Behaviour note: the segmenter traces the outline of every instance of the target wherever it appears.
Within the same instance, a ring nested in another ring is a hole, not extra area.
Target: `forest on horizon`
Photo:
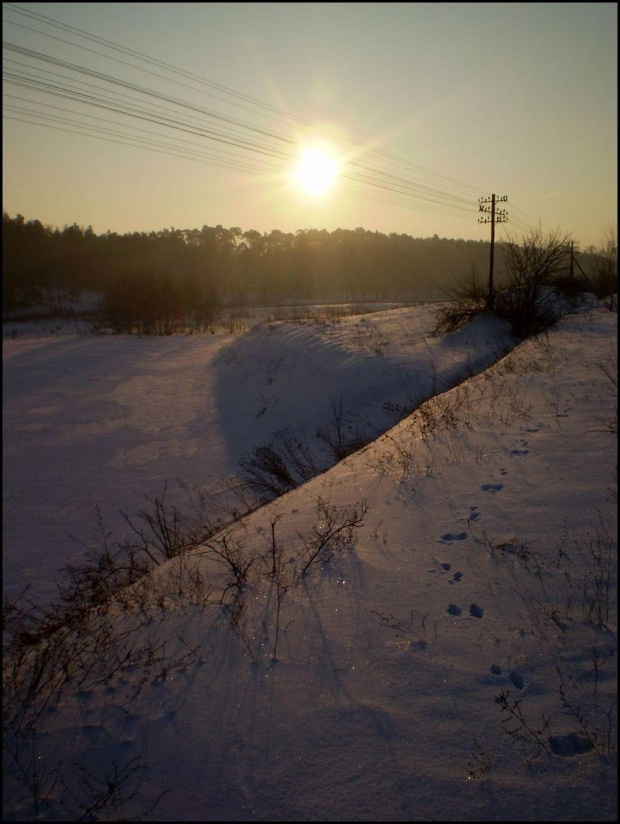
[[[365,300],[423,300],[438,294],[454,277],[470,273],[475,269],[482,275],[488,266],[489,242],[432,237],[419,239],[405,234],[385,234],[360,228],[349,230],[301,229],[289,234],[275,229],[268,233],[206,225],[199,229],[163,229],[159,231],[96,234],[90,226],[68,225],[61,229],[44,225],[38,220],[3,213],[3,298],[5,311],[46,301],[45,296],[61,289],[77,299],[82,291],[106,292],[118,285],[119,280],[138,282],[147,278],[169,283],[169,288],[214,302],[260,303],[294,299]]]
[[[172,328],[187,315],[206,325],[219,306],[273,305],[298,301],[334,302],[407,301],[439,300],[459,281],[487,283],[490,245],[487,241],[414,236],[358,229],[301,229],[291,234],[274,229],[270,233],[205,225],[200,229],[163,229],[158,231],[96,234],[90,226],[66,225],[61,229],[43,225],[39,220],[3,214],[3,312],[11,312],[32,306],[77,302],[85,291],[100,294],[102,311],[117,331],[130,330],[144,320],[148,329],[153,322]],[[502,277],[502,243],[495,243],[495,275]],[[593,249],[581,256],[586,264]]]

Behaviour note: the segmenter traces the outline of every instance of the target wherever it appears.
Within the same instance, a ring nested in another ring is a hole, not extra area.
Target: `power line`
[[[63,61],[37,52],[10,44],[6,44],[8,49],[33,58],[50,62],[54,65],[71,70],[84,73],[92,77],[136,91],[159,100],[164,100],[207,116],[245,128],[252,132],[257,132],[262,136],[294,146],[294,141],[237,120],[174,98],[117,78]],[[454,196],[443,192],[382,171],[375,169],[370,169],[371,173],[388,178],[392,184],[395,180],[408,188],[413,193],[417,191],[426,195],[435,195],[435,203],[438,199],[449,205],[453,205],[449,200],[455,200]],[[35,90],[59,93],[58,87],[40,80],[33,80],[24,75],[20,76],[10,72],[5,72],[5,78],[10,82],[27,81]],[[93,103],[80,92],[81,102]],[[356,163],[354,160],[351,165],[363,166],[368,170],[368,165]],[[256,145],[246,147],[252,150],[256,150]],[[457,198],[463,203],[470,204],[462,198]],[[376,180],[376,185],[382,185]],[[374,182],[367,179],[365,182]]]
[[[91,92],[87,92],[53,83],[10,72],[5,72],[4,77],[6,81],[15,85],[46,93],[55,96],[104,109],[162,125],[181,131],[189,132],[217,142],[221,142],[283,159],[290,159],[293,154],[285,154],[248,140],[237,138],[232,134],[185,123],[176,118],[169,118],[151,111],[134,107],[132,108],[101,95],[97,96]]]
[[[210,88],[215,88],[235,98],[244,100],[265,111],[261,115],[273,118],[275,113],[282,118],[308,126],[315,126],[311,121],[260,101],[250,96],[235,91],[225,86],[206,79],[135,50],[125,47],[106,39],[32,11],[23,9],[13,3],[5,3],[4,8],[55,28],[70,32],[81,38],[100,44],[124,54],[129,55],[149,64],[164,68],[173,73],[193,80]],[[476,194],[481,190],[477,187],[461,183],[443,174],[429,170],[411,162],[382,151],[370,148],[359,141],[348,138],[344,138],[348,142],[372,152],[372,154],[389,159],[399,164],[423,174],[448,182]],[[50,37],[54,36],[27,27],[43,36]],[[133,66],[139,70],[152,73],[140,66]],[[236,106],[242,105],[233,101],[227,101]],[[111,60],[118,60],[106,55],[101,55]],[[79,48],[87,48],[76,44],[71,44]],[[338,134],[338,139],[343,139],[342,135]],[[180,83],[180,81],[174,80],[172,82]]]
[[[48,69],[44,70],[46,77],[59,78],[70,86],[51,85],[29,72],[5,72],[5,79],[11,79],[14,85],[21,85],[32,90],[39,91],[60,96],[60,90],[77,95],[74,99],[78,102],[86,102],[90,105],[95,105],[97,100],[94,96],[84,96],[84,89],[93,89],[100,95],[98,100],[113,105],[115,110],[122,114],[132,114],[132,109],[127,110],[115,103],[114,98],[104,97],[108,92],[100,86],[83,80],[73,80],[60,73]],[[170,119],[168,125],[162,120],[162,125],[174,126],[179,124],[200,126],[204,131],[204,126],[198,118],[184,115],[185,121],[180,121],[178,112],[173,108],[161,105],[154,107],[134,96],[120,92],[116,92],[116,97],[140,104],[140,108],[134,108],[133,112],[161,117],[161,113],[169,113],[175,119]],[[230,129],[226,131],[213,130],[209,132],[221,137],[230,136],[238,136],[247,137],[242,130]],[[5,63],[28,68],[34,68],[24,64],[5,58]],[[269,144],[265,141],[259,142],[253,137],[255,145],[260,145],[266,148]],[[34,104],[47,105],[36,101],[28,101]],[[86,118],[91,115],[83,114]]]
[[[82,130],[88,130],[72,133],[88,136],[100,136],[98,135],[89,135],[87,131],[93,131],[100,134],[127,138],[133,142],[125,145],[134,145],[140,148],[148,148],[153,145],[168,149],[182,150],[185,154],[176,154],[180,157],[220,160],[225,160],[246,163],[248,167],[251,162],[244,158],[240,158],[225,150],[216,155],[204,152],[204,146],[185,140],[179,141],[188,146],[180,146],[121,131],[90,124],[85,124],[78,121],[10,105],[5,105],[4,110],[12,114],[18,114],[25,115],[33,120],[21,122],[32,122],[38,125],[51,126],[48,122],[41,122],[41,118],[57,123],[76,127]],[[276,170],[274,166],[265,165],[261,169],[258,161],[253,164],[252,169],[263,172]],[[158,133],[136,127],[129,127],[135,130],[160,137]],[[202,151],[193,150],[194,146]],[[7,119],[20,119],[14,117],[10,117]]]
[[[84,75],[112,87],[113,93],[85,80],[69,78],[59,73],[14,61],[7,61],[21,69],[5,71],[5,81],[41,94],[55,96],[156,124],[169,130],[184,131],[204,139],[228,145],[237,150],[257,153],[290,164],[294,159],[296,141],[292,138],[224,114],[117,77],[27,48],[8,43],[4,46],[24,58],[46,63],[78,75]],[[412,201],[453,211],[471,212],[475,207],[471,200],[455,191],[426,183],[350,157],[346,162],[346,169],[340,176],[347,187],[359,183],[365,192],[378,190],[396,198],[396,204],[412,206]],[[246,107],[236,101],[243,100],[262,110],[261,116],[285,118],[294,122],[313,125],[308,121],[193,74],[86,32],[8,3],[4,8],[98,44],[218,90],[230,95],[234,100],[218,99],[236,106]],[[389,161],[399,168],[415,169],[416,173],[461,189],[479,190],[361,143],[338,134],[339,141],[364,149],[366,156]],[[170,79],[144,68],[27,26],[21,26],[42,35],[184,86],[192,88],[176,79]],[[186,159],[193,159],[186,146],[167,145],[168,149],[182,150]],[[74,123],[68,124],[84,130],[80,134],[93,131],[92,124]],[[201,119],[218,121],[220,126],[207,128]],[[147,98],[151,103],[120,91],[119,87]],[[132,139],[136,147],[149,148],[146,144],[138,145],[135,137],[123,132],[123,137]],[[39,119],[34,125],[53,127]],[[236,158],[236,162],[248,164],[248,158]],[[29,100],[30,105],[51,105]],[[107,131],[99,128],[99,140]],[[182,120],[178,115],[178,108],[184,112]],[[129,100],[129,104],[121,102],[120,97]],[[264,173],[266,167],[261,165],[259,173]],[[46,120],[53,120],[50,116],[40,115]],[[62,82],[50,80],[54,76]]]
[[[109,130],[109,126],[112,121],[106,118],[99,117],[92,115],[82,114],[71,109],[46,103],[41,105],[54,110],[84,117],[108,124],[108,130],[112,135],[114,130]],[[5,104],[5,110],[10,111],[15,111],[35,117],[35,116],[49,118],[51,117],[45,113],[35,109],[27,109],[9,104]],[[116,124],[135,131],[159,137],[163,137],[160,133],[149,129],[145,129],[134,125]],[[182,138],[174,138],[177,144],[185,144],[195,147],[204,149],[203,145],[195,142],[186,140]],[[218,149],[218,155],[228,156],[232,159],[244,159],[230,150],[222,149]],[[17,100],[21,102],[32,103],[29,99],[14,95],[4,95],[5,100]],[[79,125],[83,127],[89,127],[90,124],[79,123],[81,121],[70,121],[75,125]],[[270,170],[275,171],[276,167],[271,165]],[[99,128],[99,131],[106,132],[107,129]],[[61,120],[60,118],[50,118],[55,119]],[[175,147],[173,141],[172,148]]]
[[[194,79],[207,86],[221,90],[232,96],[252,103],[261,108],[269,110],[287,118],[290,118],[307,125],[314,125],[309,121],[296,115],[288,113],[269,104],[264,103],[248,95],[233,90],[223,85],[204,79],[197,75],[135,50],[72,26],[60,22],[41,14],[27,10],[10,3],[4,3],[3,8],[31,18],[56,28],[71,32],[77,36],[100,44],[124,54],[133,56],[143,61],[156,66],[165,68],[175,74]],[[44,36],[52,37],[44,32],[36,32]],[[73,44],[78,48],[78,44]],[[135,66],[143,71],[147,71]]]
[[[294,158],[291,150],[295,145],[293,140],[260,130],[260,138],[268,140],[272,138],[280,145],[284,143],[288,152],[278,148],[267,148],[264,144],[257,144],[254,136],[251,141],[237,138],[231,139],[231,132],[219,132],[203,127],[192,127],[177,118],[171,119],[158,114],[153,118],[153,111],[112,101],[101,87],[85,81],[75,81],[50,70],[45,70],[46,76],[61,77],[62,84],[39,78],[30,72],[5,71],[5,80],[21,86],[119,113],[126,114],[171,128],[192,133],[231,145],[290,161]],[[358,168],[367,174],[340,175],[345,178],[414,197],[419,200],[450,207],[471,209],[471,205],[464,198],[447,195],[441,191],[383,171],[353,160],[350,164],[354,170]],[[216,118],[252,131],[254,127],[169,96],[160,94],[131,83],[63,61],[29,50],[13,47],[13,49],[37,59],[50,60],[54,65],[72,70],[83,71],[89,76],[113,85],[117,83],[123,87],[154,98],[158,101],[164,100],[194,113]],[[120,93],[126,99],[142,103],[138,98]],[[19,66],[25,66],[16,61],[8,61]],[[34,69],[31,65],[26,64],[25,69]]]
[[[125,140],[119,140],[112,138],[108,138],[95,134],[89,134],[85,132],[30,120],[8,115],[5,119],[26,123],[33,125],[38,125],[64,132],[93,138],[117,144],[136,147],[138,148],[184,159],[188,159],[209,165],[213,165],[232,169],[238,171],[246,171],[253,174],[259,174],[264,175],[266,171],[251,167],[250,165],[244,166],[238,163],[232,164],[225,163],[218,159],[205,159],[196,156],[158,149],[135,142],[129,142]],[[209,154],[203,157],[208,158]]]

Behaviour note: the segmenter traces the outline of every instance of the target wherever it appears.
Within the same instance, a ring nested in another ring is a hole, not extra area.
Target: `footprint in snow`
[[[458,571],[456,572],[455,572],[452,578],[449,582],[451,584],[457,583],[461,581],[463,577],[463,576],[462,572]]]
[[[470,607],[470,614],[474,617],[478,618],[482,618],[484,614],[483,608],[476,604],[472,604]]]
[[[493,664],[490,668],[490,672],[495,675],[501,675],[502,673],[502,669],[500,666]]]
[[[444,533],[439,540],[443,543],[448,543],[465,540],[468,536],[467,532],[463,532],[459,533]]]
[[[473,506],[469,508],[469,514],[467,518],[467,522],[470,523],[476,522],[480,518],[480,513],[476,510],[478,510],[478,506]]]
[[[553,753],[564,758],[574,757],[576,755],[585,753],[591,751],[594,747],[593,743],[585,737],[576,732],[569,733],[571,734],[560,736],[550,736],[549,741]]]
[[[447,612],[452,615],[456,616],[460,616],[462,613],[462,609],[461,609],[456,605],[452,603],[451,602],[447,608]]]
[[[505,475],[507,474],[507,470],[504,468],[500,468],[500,475],[504,476]]]
[[[516,455],[525,455],[529,454],[529,450],[525,449],[515,449],[511,451],[511,454]]]
[[[503,488],[503,484],[485,484],[480,487],[484,491],[491,492],[496,493],[494,492],[499,492]]]
[[[442,563],[441,566],[445,571],[449,571],[451,568],[451,564],[449,563]]]
[[[509,678],[512,685],[517,689],[522,690],[524,686],[524,681],[523,677],[519,674],[515,672],[511,672]]]

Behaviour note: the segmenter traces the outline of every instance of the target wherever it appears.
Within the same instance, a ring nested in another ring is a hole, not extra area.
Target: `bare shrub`
[[[510,322],[513,334],[522,339],[544,330],[564,312],[573,310],[581,304],[583,292],[590,288],[585,277],[576,278],[567,272],[571,237],[557,230],[544,234],[540,227],[521,236],[509,235],[501,245],[504,269],[502,280],[493,297],[493,314]],[[474,272],[470,281],[460,283],[447,292],[447,298],[437,312],[434,334],[447,334],[459,329],[488,309],[488,298],[484,286],[476,282]]]
[[[136,817],[128,818],[127,806],[135,799],[139,792],[138,778],[147,763],[146,754],[140,754],[123,763],[112,762],[110,766],[97,773],[80,764],[75,764],[73,773],[79,778],[79,786],[70,786],[61,774],[60,779],[64,792],[61,804],[69,820],[88,821],[108,820],[129,821],[139,821],[152,812],[162,799],[171,790],[167,789],[160,792],[155,801],[148,809],[141,811]]]
[[[252,452],[244,454],[239,462],[244,474],[243,479],[245,487],[258,496],[261,503],[266,503],[290,491],[317,474],[321,469],[315,461],[308,439],[305,428],[302,426],[296,429],[287,428],[276,432],[269,444],[260,446]]]
[[[7,776],[17,781],[24,790],[29,801],[32,806],[33,820],[38,820],[49,817],[54,790],[59,780],[60,766],[49,767],[41,756],[39,746],[39,735],[36,728],[30,728],[5,738],[3,767],[5,771],[5,781]]]
[[[510,692],[502,692],[494,699],[506,716],[503,723],[504,731],[529,750],[528,763],[543,753],[593,751],[601,755],[614,754],[617,707],[617,694],[607,686],[613,677],[616,650],[610,625],[612,618],[616,590],[615,543],[599,519],[599,524],[572,536],[567,529],[561,537],[554,552],[536,552],[515,537],[505,542],[492,541],[483,532],[482,541],[496,561],[509,566],[513,587],[525,606],[531,625],[531,632],[556,675],[557,694],[549,697],[549,712],[538,722],[527,715],[521,698],[510,700]],[[551,719],[568,719],[573,729],[563,735],[551,735]]]
[[[35,727],[45,709],[55,705],[70,682],[83,688],[113,677],[127,665],[138,663],[142,653],[140,644],[132,641],[132,637],[142,622],[123,630],[117,626],[110,612],[110,603],[94,604],[88,600],[89,590],[79,590],[72,594],[68,584],[64,582],[59,585],[59,598],[49,606],[40,606],[24,596],[12,602],[5,602],[3,630],[3,688],[4,692],[3,721],[5,733],[16,734],[21,730]]]
[[[572,691],[565,680],[566,675],[560,666],[556,666],[558,677],[558,686],[562,706],[565,714],[571,717],[576,726],[577,733],[581,736],[586,749],[595,751],[600,755],[616,753],[616,749],[613,731],[615,726],[614,719],[614,713],[617,709],[617,694],[613,696],[611,701],[607,706],[603,706],[600,700],[591,700],[589,695],[586,702],[580,690],[575,690],[575,679],[569,673],[572,683]],[[597,679],[599,674],[598,659],[595,658]]]
[[[452,333],[462,328],[480,314],[486,311],[487,303],[486,289],[476,281],[475,270],[470,281],[462,281],[452,288],[446,291],[445,302],[441,304],[435,316],[435,325],[433,329],[433,334],[440,335]]]
[[[67,603],[77,601],[94,605],[107,603],[120,592],[133,584],[147,573],[151,564],[126,542],[122,544],[113,541],[111,532],[103,518],[100,507],[96,506],[96,526],[93,544],[88,544],[72,535],[73,540],[84,547],[86,551],[80,564],[66,564],[61,570],[64,575],[60,587],[61,598]]]
[[[287,428],[276,432],[269,444],[259,446],[252,452],[244,454],[239,462],[243,472],[245,486],[258,496],[261,503],[266,503],[296,488],[325,469],[334,462],[341,460],[364,446],[368,440],[355,428],[352,417],[344,412],[342,396],[330,398],[331,417],[327,425],[317,430],[316,436],[327,448],[330,459],[322,461],[316,458],[310,445],[305,427]]]
[[[313,527],[310,536],[304,539],[304,548],[301,575],[305,574],[312,564],[323,554],[325,550],[334,551],[355,545],[355,531],[363,525],[364,518],[370,508],[365,500],[354,504],[350,507],[340,507],[330,504],[319,496],[315,510],[318,521]]]
[[[362,448],[368,442],[355,427],[351,415],[346,414],[343,407],[343,395],[330,398],[331,415],[328,425],[317,430],[317,437],[326,444],[334,461],[338,462]]]
[[[298,484],[298,480],[292,472],[284,457],[273,443],[259,447],[253,452],[242,456],[239,463],[244,473],[247,486],[254,492],[258,494],[260,500],[265,503],[295,488]]]
[[[609,629],[614,606],[616,602],[617,576],[615,565],[617,548],[616,543],[601,521],[595,528],[586,530],[584,536],[578,536],[574,541],[575,550],[582,560],[585,570],[580,584],[581,606],[583,620],[593,623],[598,629]]]
[[[221,605],[224,614],[232,631],[242,642],[244,649],[254,663],[258,662],[257,656],[252,648],[252,624],[247,616],[247,604],[244,595],[241,591],[237,591],[232,599],[227,603]]]
[[[502,723],[505,732],[513,739],[529,747],[534,746],[535,753],[526,760],[529,764],[543,753],[551,754],[551,749],[549,738],[550,720],[549,716],[542,715],[540,724],[535,724],[524,712],[521,706],[522,698],[516,698],[510,702],[510,692],[502,690],[494,700],[499,705],[502,713],[507,713]]]
[[[426,622],[429,613],[426,613],[421,619],[415,618],[415,611],[411,610],[408,619],[397,619],[392,615],[387,616],[383,613],[376,611],[372,611],[379,619],[381,625],[390,629],[395,632],[397,638],[402,639],[410,649],[416,648],[423,651],[427,649],[428,645],[428,638]],[[433,640],[436,640],[437,634],[437,621],[434,622]]]
[[[292,574],[287,577],[284,559],[283,545],[276,540],[276,525],[281,519],[281,514],[277,514],[270,520],[270,546],[263,559],[268,561],[269,569],[268,576],[275,589],[275,616],[274,643],[272,657],[272,662],[276,663],[280,629],[281,610],[284,597],[292,581]]]
[[[557,229],[545,235],[540,227],[519,237],[510,234],[502,244],[502,250],[505,273],[501,286],[495,296],[495,314],[508,320],[515,335],[521,339],[543,330],[558,318],[557,302],[558,291],[562,291],[560,282],[554,287],[554,281],[566,273],[568,251],[571,241],[570,235],[562,233]]]
[[[138,516],[143,526],[131,520],[125,513],[120,512],[131,529],[133,535],[139,539],[139,543],[127,543],[127,551],[144,553],[156,565],[160,565],[162,561],[172,558],[198,545],[202,537],[187,529],[185,518],[177,507],[168,505],[165,499],[167,488],[166,481],[162,494],[152,499],[147,499],[152,505],[152,511],[142,510]]]
[[[428,365],[427,369],[430,373],[430,386],[425,382],[416,377],[412,377],[401,370],[399,376],[399,381],[405,392],[406,398],[406,403],[405,408],[408,414],[416,409],[421,404],[432,397],[434,397],[440,389],[441,381],[437,371],[437,367],[432,359]]]
[[[474,736],[473,740],[475,749],[471,756],[472,760],[468,762],[468,777],[471,779],[476,779],[484,775],[491,767],[493,763],[492,759],[479,741]]]
[[[398,471],[402,482],[420,468],[416,454],[416,444],[411,427],[395,430],[393,435],[386,432],[383,437],[392,446],[383,450],[377,462],[377,468],[383,472],[390,472]]]
[[[607,231],[606,235],[595,255],[593,269],[590,275],[597,297],[603,300],[606,307],[611,311],[617,310],[618,273],[617,268],[617,241],[615,229],[611,226]]]
[[[223,567],[229,577],[220,597],[220,603],[224,603],[226,595],[231,589],[239,593],[248,581],[250,569],[257,560],[257,556],[250,555],[246,550],[242,541],[232,538],[231,533],[225,533],[205,544],[207,552],[219,565]]]
[[[597,415],[596,418],[600,426],[595,431],[599,431],[617,433],[618,429],[618,410],[617,406],[618,384],[617,345],[611,345],[608,359],[604,362],[599,362],[596,365],[604,375],[608,381],[607,394],[615,400],[615,408],[610,414],[602,415]]]
[[[83,563],[64,566],[56,599],[46,606],[35,603],[25,591],[16,601],[5,600],[3,609],[3,732],[5,749],[17,778],[27,785],[33,798],[43,798],[49,780],[29,766],[28,754],[33,752],[44,711],[55,706],[67,689],[91,690],[100,684],[117,685],[123,673],[133,671],[130,701],[137,695],[145,684],[195,660],[198,646],[175,658],[166,653],[165,642],[158,638],[156,625],[146,633],[145,628],[152,624],[152,606],[156,593],[146,582],[158,560],[154,552],[171,555],[178,564],[178,576],[171,575],[169,585],[176,588],[177,596],[206,602],[206,583],[198,566],[186,564],[176,551],[194,544],[196,537],[183,537],[179,519],[170,515],[162,497],[156,499],[155,516],[145,519],[152,533],[142,532],[143,546],[114,543],[99,511],[95,546],[87,545]]]

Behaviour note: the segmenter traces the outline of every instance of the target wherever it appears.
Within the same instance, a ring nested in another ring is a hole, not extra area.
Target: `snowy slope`
[[[395,419],[384,412],[384,403],[405,404],[492,362],[511,340],[502,324],[442,338],[432,337],[433,307],[421,306],[316,323],[279,322],[259,325],[245,334],[156,337],[55,335],[21,336],[3,341],[3,422],[4,592],[14,598],[29,582],[37,595],[51,596],[60,567],[84,551],[68,534],[90,541],[95,523],[95,507],[99,506],[115,536],[127,527],[118,510],[132,516],[145,505],[145,498],[159,495],[168,481],[170,502],[181,499],[175,478],[220,496],[224,480],[239,472],[239,458],[266,443],[282,428],[303,429],[323,465],[332,465],[316,440],[316,429],[330,425],[330,399],[341,398],[345,410],[355,412],[368,436],[384,431]]]
[[[68,685],[58,705],[42,713],[36,762],[50,770],[61,763],[64,784],[41,780],[41,816],[57,819],[91,803],[101,786],[118,789],[96,811],[100,818],[145,815],[148,820],[482,820],[616,820],[617,521],[617,315],[598,309],[563,319],[547,333],[524,343],[490,369],[432,400],[366,448],[226,531],[226,545],[256,559],[238,593],[239,613],[218,603],[229,576],[206,546],[162,565],[146,588],[135,588],[142,613],[117,610],[115,630],[134,628],[135,649],[166,650],[152,667],[144,658],[97,685],[95,677]],[[329,541],[303,575],[314,542],[347,511],[359,514],[367,511],[348,542]],[[19,782],[5,778],[5,817],[13,821],[33,816],[32,798]],[[280,559],[276,578],[272,574],[274,536]],[[348,369],[341,345],[334,355]]]

